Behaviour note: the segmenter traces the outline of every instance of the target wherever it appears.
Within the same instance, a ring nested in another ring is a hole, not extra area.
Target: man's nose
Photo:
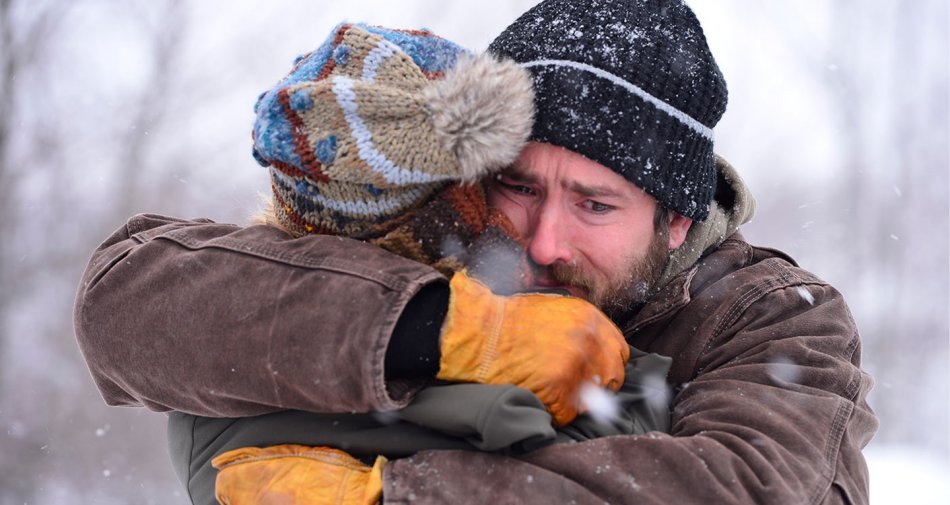
[[[531,222],[531,226],[527,239],[527,250],[533,262],[541,266],[548,266],[560,261],[566,263],[570,263],[572,259],[568,241],[567,224],[558,208],[552,205],[544,205],[539,211]]]

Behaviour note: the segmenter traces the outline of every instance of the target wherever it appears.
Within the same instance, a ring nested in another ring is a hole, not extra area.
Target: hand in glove
[[[216,497],[222,505],[247,505],[267,503],[278,503],[292,505],[315,505],[324,504],[353,505],[371,505],[379,502],[382,492],[382,472],[386,459],[380,456],[371,468],[342,451],[327,447],[310,447],[298,445],[281,445],[265,448],[248,447],[226,452],[213,459],[212,465],[219,470],[216,482]]]
[[[449,307],[441,335],[441,361],[437,378],[448,381],[490,384],[512,384],[530,390],[544,403],[558,425],[567,425],[581,410],[579,391],[584,382],[595,383],[615,391],[623,384],[625,364],[629,358],[629,347],[619,329],[594,306],[578,298],[546,294],[519,294],[506,297],[493,294],[487,287],[459,271],[451,279]]]

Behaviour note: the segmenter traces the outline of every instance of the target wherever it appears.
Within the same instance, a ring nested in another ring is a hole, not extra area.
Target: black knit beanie
[[[489,50],[497,55],[508,56],[530,70],[534,78],[536,115],[531,139],[567,148],[614,170],[656,198],[662,205],[699,222],[707,217],[716,182],[712,129],[725,111],[727,100],[726,83],[706,43],[703,31],[693,12],[680,0],[544,0],[519,18],[491,43]]]

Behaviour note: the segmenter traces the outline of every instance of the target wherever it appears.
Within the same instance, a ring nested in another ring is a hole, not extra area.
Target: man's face
[[[668,251],[681,245],[691,220],[676,214],[664,219],[659,227],[654,226],[657,204],[654,198],[610,169],[579,154],[550,144],[530,143],[512,166],[487,184],[488,204],[505,212],[521,235],[530,259],[538,267],[536,288],[565,288],[575,296],[587,299],[609,314],[647,299],[668,258]]]

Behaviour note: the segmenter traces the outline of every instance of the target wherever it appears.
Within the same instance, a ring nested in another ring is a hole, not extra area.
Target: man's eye
[[[520,194],[529,195],[533,195],[534,193],[530,187],[522,185],[516,184],[506,183],[500,176],[495,179],[497,184],[504,189],[511,192]]]
[[[580,205],[584,208],[594,213],[599,214],[604,214],[609,212],[615,209],[615,207],[595,201],[591,200],[586,200]]]

